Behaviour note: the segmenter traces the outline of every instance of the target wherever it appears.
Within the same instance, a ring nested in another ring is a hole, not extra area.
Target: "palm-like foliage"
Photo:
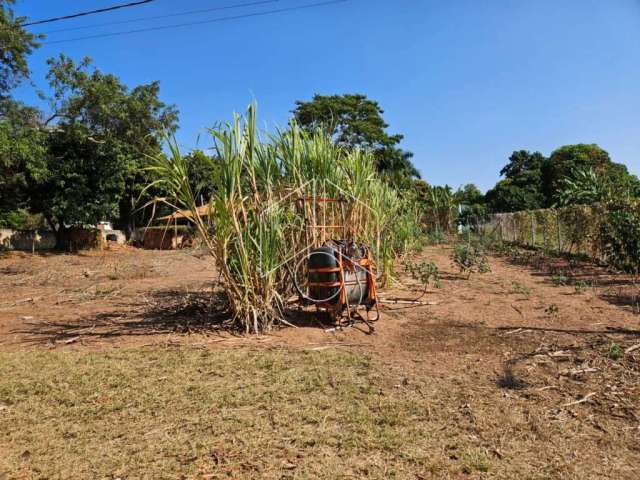
[[[427,199],[427,224],[436,231],[446,233],[452,228],[455,209],[457,205],[457,201],[453,192],[450,186],[446,185],[444,186],[433,186],[429,188]]]
[[[572,177],[563,179],[562,186],[563,187],[558,196],[559,200],[559,204],[564,206],[574,204],[590,204],[605,201],[609,198],[611,193],[609,187],[597,173],[591,168],[586,169],[581,169],[574,171]]]

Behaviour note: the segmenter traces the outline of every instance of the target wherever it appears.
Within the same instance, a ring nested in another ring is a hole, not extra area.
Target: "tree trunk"
[[[53,218],[49,217],[45,217],[46,220],[49,226],[54,233],[56,238],[56,250],[66,250],[66,235],[67,229],[64,225],[64,222],[60,220],[56,222]]]

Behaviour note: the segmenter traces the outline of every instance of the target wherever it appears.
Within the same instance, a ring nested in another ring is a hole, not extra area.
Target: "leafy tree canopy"
[[[389,135],[385,131],[388,126],[382,116],[384,112],[376,101],[368,99],[365,95],[357,94],[336,95],[326,96],[316,94],[310,102],[297,101],[294,113],[296,121],[304,127],[312,131],[318,128],[322,128],[331,133],[339,145],[351,148],[358,147],[367,148],[375,150],[396,145],[402,140],[403,135]]]
[[[563,146],[553,151],[549,158],[545,158],[541,153],[522,150],[513,152],[508,163],[500,172],[505,178],[497,183],[486,195],[487,204],[490,210],[496,212],[507,212],[550,207],[559,204],[589,203],[607,198],[622,198],[637,196],[640,192],[640,182],[636,176],[629,173],[625,165],[612,162],[607,152],[595,144],[577,144]]]
[[[29,193],[29,184],[32,178],[39,180],[45,177],[47,171],[46,160],[45,135],[39,127],[40,114],[37,110],[7,99],[0,99],[0,222],[5,218],[21,218],[25,215],[12,213],[28,207]],[[15,220],[5,224],[14,228],[21,226]]]
[[[566,186],[567,181],[587,185],[590,176],[603,185],[605,189],[616,191],[621,187],[625,190],[636,193],[640,184],[637,177],[629,173],[625,165],[612,162],[608,153],[596,144],[577,144],[563,146],[552,152],[544,169],[544,188],[548,207],[562,201],[562,193]],[[586,172],[591,172],[591,175],[586,175]],[[566,203],[568,197],[563,199]]]
[[[218,164],[213,160],[217,160],[209,156],[201,150],[194,150],[186,155],[187,164],[189,175],[189,182],[196,199],[203,203],[208,201],[214,195],[214,185],[219,184],[220,169]]]
[[[22,25],[25,19],[25,17],[15,17],[12,7],[14,0],[0,0],[0,98],[5,97],[10,89],[29,76],[29,71],[27,58],[38,45],[38,41],[39,37],[25,30]]]
[[[489,209],[494,212],[513,212],[523,210],[528,210],[541,208],[540,196],[540,192],[534,188],[524,188],[516,183],[511,179],[502,179],[493,188],[487,191],[486,196],[486,202]]]
[[[513,151],[508,163],[499,173],[505,177],[486,193],[486,202],[489,209],[495,212],[508,212],[521,210],[542,208],[546,202],[543,190],[543,168],[547,159],[539,152],[532,153],[525,150]]]
[[[472,183],[464,185],[455,192],[455,197],[458,203],[463,204],[468,206],[479,205],[484,204],[484,196],[477,186]]]
[[[85,223],[91,224],[104,219],[120,216],[122,226],[133,226],[138,197],[145,183],[143,167],[148,156],[160,153],[162,131],[174,131],[178,115],[174,107],[165,105],[159,98],[159,83],[155,82],[130,89],[115,76],[92,68],[89,58],[77,63],[63,55],[50,61],[48,78],[53,94],[50,101],[53,112],[44,123],[47,134],[47,176],[42,180],[32,182],[33,198],[30,206],[36,213],[42,213],[53,228],[64,229],[65,225]]]
[[[390,135],[386,131],[388,125],[384,120],[382,116],[384,112],[378,103],[361,94],[332,95],[328,96],[316,94],[311,101],[297,101],[293,112],[296,120],[302,127],[310,131],[321,128],[330,133],[333,137],[336,143],[346,148],[353,148],[357,147],[374,151],[378,170],[386,178],[393,183],[407,186],[407,179],[421,177],[411,161],[413,154],[402,150],[397,146],[404,137],[399,134]]]

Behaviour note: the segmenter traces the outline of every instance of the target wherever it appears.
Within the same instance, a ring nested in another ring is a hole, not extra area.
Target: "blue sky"
[[[563,143],[599,143],[616,161],[626,163],[632,172],[640,175],[640,0],[449,0],[352,0],[327,6],[181,28],[43,46],[30,58],[34,85],[45,88],[46,59],[63,52],[72,57],[90,56],[101,70],[118,74],[129,86],[160,79],[162,100],[176,104],[180,111],[180,143],[193,147],[205,128],[230,117],[233,111],[242,111],[253,97],[258,101],[261,122],[270,128],[285,124],[296,99],[310,99],[313,94],[363,93],[381,103],[391,132],[406,135],[401,147],[414,152],[416,165],[429,183],[457,186],[473,181],[484,190],[492,186],[513,149],[539,150],[546,155]],[[35,31],[44,31],[245,3],[251,0],[157,0],[145,6],[31,28]],[[281,0],[268,4],[226,11],[49,34],[48,42],[101,33],[204,20],[316,3],[322,0]],[[17,0],[16,13],[38,19],[113,5],[125,0]],[[24,86],[16,94],[28,102],[37,102],[32,87]]]

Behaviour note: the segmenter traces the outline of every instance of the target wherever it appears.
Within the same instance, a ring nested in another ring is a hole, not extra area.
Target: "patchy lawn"
[[[0,470],[6,479],[37,478],[77,479],[98,478],[331,478],[575,478],[598,477],[631,478],[640,456],[624,445],[632,438],[612,438],[603,443],[594,429],[586,430],[574,419],[547,423],[518,398],[474,398],[453,382],[388,368],[366,355],[336,350],[306,351],[282,349],[180,349],[125,350],[106,353],[84,352],[33,352],[0,354]],[[594,459],[592,447],[597,444],[606,457]]]
[[[213,270],[209,259],[188,251],[156,252],[135,250],[42,255],[0,254],[0,479],[203,479],[212,478],[587,479],[636,479],[640,456],[640,331],[633,303],[619,301],[635,287],[628,280],[585,265],[524,266],[492,256],[490,273],[463,278],[451,266],[449,247],[429,247],[416,261],[434,261],[440,269],[442,287],[422,294],[425,286],[398,267],[399,283],[382,290],[382,316],[372,336],[354,328],[328,331],[312,319],[263,337],[242,337],[223,332],[211,319]],[[427,301],[415,304],[403,302],[417,297]]]
[[[349,476],[383,478],[433,472],[488,470],[492,464],[486,453],[469,445],[459,444],[460,461],[451,461],[434,442],[442,433],[435,433],[428,404],[416,388],[394,388],[366,356],[330,351],[308,353],[283,350],[243,351],[132,351],[103,354],[51,353],[44,352],[2,355],[0,370],[0,442],[2,449],[0,468],[8,478],[181,478],[271,477],[336,478]]]

